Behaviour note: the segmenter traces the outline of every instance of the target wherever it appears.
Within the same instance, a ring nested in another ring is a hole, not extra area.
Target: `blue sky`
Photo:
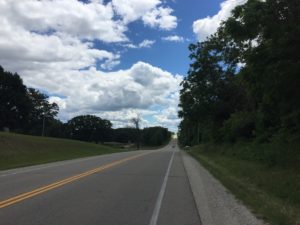
[[[0,0],[0,64],[7,70],[19,73],[27,86],[36,88],[49,95],[49,101],[57,103],[60,108],[59,119],[66,121],[77,115],[88,114],[93,114],[112,121],[114,127],[130,126],[130,119],[139,116],[144,127],[151,126],[164,126],[176,132],[180,120],[177,116],[179,99],[180,84],[189,67],[189,59],[188,44],[204,40],[209,35],[215,32],[221,21],[229,17],[231,12],[236,5],[243,4],[246,0],[96,0],[59,0],[55,1],[49,0],[40,1],[36,0],[21,1],[17,0]]]
[[[176,28],[171,30],[151,29],[147,28],[140,20],[129,25],[129,30],[127,34],[130,40],[134,43],[139,43],[146,39],[155,40],[155,44],[151,48],[141,49],[134,49],[126,51],[122,54],[122,62],[113,69],[127,69],[133,64],[138,61],[142,61],[150,63],[155,66],[157,66],[174,74],[186,75],[190,62],[188,57],[189,55],[188,47],[189,43],[194,43],[198,40],[193,30],[193,22],[200,18],[204,18],[208,16],[212,16],[220,10],[220,3],[223,1],[217,0],[210,1],[208,0],[179,0],[173,1],[169,0],[167,5],[171,7],[174,11],[173,15],[175,15],[178,19],[178,23]],[[185,38],[185,41],[177,43],[161,40],[162,37],[170,36],[175,35]],[[104,48],[108,50],[117,50],[121,51],[125,48],[97,42],[97,44],[100,48]]]

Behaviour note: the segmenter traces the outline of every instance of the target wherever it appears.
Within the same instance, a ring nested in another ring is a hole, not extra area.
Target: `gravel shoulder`
[[[202,225],[267,225],[261,220],[256,218],[250,210],[246,207],[239,201],[217,180],[204,168],[199,163],[198,161],[186,153],[181,150],[181,154],[183,161],[188,177],[190,181],[191,187],[196,203],[199,214],[201,219]]]

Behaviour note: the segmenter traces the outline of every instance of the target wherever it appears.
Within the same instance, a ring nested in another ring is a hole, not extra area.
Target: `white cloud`
[[[147,39],[143,41],[139,44],[140,49],[141,48],[148,48],[152,46],[155,42],[155,40],[147,40]]]
[[[145,23],[143,24],[168,30],[177,27],[177,18],[170,14],[174,11],[171,8],[164,6],[162,0],[113,0],[105,5],[103,1],[89,1],[86,3],[76,0],[62,0],[56,1],[46,0],[42,1],[30,0],[23,1],[15,0],[0,0],[0,15],[1,20],[6,20],[13,24],[17,25],[28,31],[35,32],[42,34],[47,34],[54,32],[66,33],[71,36],[86,40],[98,40],[110,43],[115,42],[129,41],[125,34],[128,24],[137,20],[141,20]],[[116,15],[120,15],[119,19]]]
[[[162,2],[159,0],[112,0],[112,3],[115,10],[123,19],[125,23],[129,23],[139,19],[146,13],[156,8]]]
[[[175,15],[171,15],[173,11],[171,8],[163,6],[163,1],[159,0],[112,0],[112,4],[114,8],[118,15],[120,15],[123,19],[123,23],[127,24],[136,20],[142,19],[144,24],[154,28],[156,27],[165,30],[169,30],[174,29],[177,25],[177,19]]]
[[[59,107],[60,110],[65,110],[66,108],[66,103],[63,98],[55,96],[50,96],[52,97],[49,97],[48,101],[51,103],[56,103]]]
[[[166,41],[175,42],[184,42],[185,40],[186,39],[182,37],[177,35],[174,35],[170,36],[162,37],[162,40]]]
[[[131,44],[133,43],[125,44],[123,46],[134,49],[141,48],[149,48],[157,41],[153,40],[150,40],[146,39],[144,40],[138,44],[137,45]]]
[[[121,57],[118,55],[113,55],[115,56],[106,59],[100,66],[102,69],[109,70],[111,70],[116,66],[120,64],[120,61],[118,59]]]
[[[134,111],[142,115],[142,119],[145,114],[150,112],[154,115],[158,113],[156,107],[160,109],[166,109],[178,105],[178,96],[175,95],[179,90],[179,85],[182,80],[182,76],[173,74],[143,62],[138,62],[128,69],[111,72],[104,72],[98,71],[93,67],[87,70],[80,71],[61,68],[56,68],[55,65],[41,71],[32,66],[32,69],[26,68],[18,68],[26,85],[46,90],[50,93],[55,93],[57,96],[52,96],[49,101],[57,103],[60,107],[60,119],[67,120],[74,116],[82,114],[95,114],[107,119],[111,119],[115,126],[126,126],[131,116],[130,112]],[[151,125],[166,125],[176,127],[178,122],[176,119],[172,122],[163,118],[165,117],[154,117],[157,123],[148,123]],[[17,71],[13,66],[10,71]],[[7,64],[3,67],[7,69]],[[177,112],[173,114],[177,116]],[[58,96],[64,96],[64,98]]]
[[[231,11],[237,6],[243,4],[247,2],[247,0],[227,0],[222,3],[221,4],[221,8],[219,12],[215,15],[211,17],[212,16],[209,16],[205,18],[194,21],[193,26],[193,30],[195,34],[196,34],[199,41],[203,41],[204,40],[209,36],[217,31],[217,29],[220,25],[221,22],[225,20],[231,15]]]
[[[5,20],[0,20],[0,25],[1,29],[0,34],[0,62],[8,66],[9,68],[16,67],[32,69],[33,66],[37,70],[43,70],[54,66],[58,69],[80,69],[84,67],[95,65],[99,61],[112,63],[119,59],[119,55],[104,50],[94,49],[91,42],[82,42],[76,38],[64,33],[57,33],[50,35],[42,35],[28,31],[20,27],[12,25]]]
[[[0,0],[0,12],[2,19],[8,20],[11,24],[15,24],[29,31],[34,31],[40,33],[49,33],[49,31],[53,31],[67,33],[70,35],[90,40],[97,39],[106,42],[118,42],[128,40],[124,34],[127,28],[120,20],[114,20],[114,14],[112,6],[110,3],[106,5],[102,4],[101,1],[94,1],[85,3],[75,0],[67,0],[51,1],[47,0],[43,1],[29,0],[24,1],[14,0]]]
[[[178,126],[180,122],[180,120],[177,115],[177,108],[173,107],[169,107],[171,108],[163,109],[161,113],[154,116],[157,122],[156,122],[158,126],[162,126],[170,128],[170,130],[175,131],[176,131]]]
[[[120,63],[121,56],[119,52],[112,52],[94,47],[94,40],[113,43],[118,42],[129,43],[124,33],[127,28],[123,19],[116,19],[113,6],[96,0],[85,3],[74,0],[66,0],[52,1],[48,0],[40,1],[28,0],[24,1],[10,0],[0,0],[0,64],[7,70],[19,73],[27,86],[45,90],[51,94],[50,101],[55,102],[60,106],[60,119],[67,120],[76,115],[85,114],[95,114],[112,120],[117,126],[126,125],[133,112],[139,113],[142,117],[150,114],[154,117],[158,113],[157,109],[166,110],[178,105],[178,96],[174,97],[179,90],[179,84],[183,78],[179,75],[175,75],[146,63],[142,62],[137,62],[128,69],[111,72],[105,72],[95,69],[99,68],[110,70]],[[136,46],[140,48],[151,47],[156,41],[146,39]],[[160,7],[161,2],[148,0],[143,2],[149,1],[150,12]],[[153,26],[169,29],[162,16]],[[142,19],[142,14],[137,18],[127,18],[128,21]],[[163,121],[159,116],[157,120]],[[148,121],[149,125],[154,123]],[[144,119],[145,125],[148,122]]]
[[[6,64],[14,66],[25,67],[40,69],[43,69],[51,67],[55,64],[57,68],[79,69],[88,65],[94,65],[97,60],[108,60],[113,61],[119,58],[119,56],[107,51],[95,49],[92,48],[91,43],[87,42],[84,43],[75,38],[73,38],[64,34],[57,34],[49,36],[45,36],[34,33],[31,33],[25,30],[12,26],[4,21],[0,20],[1,31],[0,32],[0,62]]]
[[[69,96],[65,99],[60,99],[57,103],[65,106],[61,111],[61,117],[66,119],[76,115],[89,113],[98,115],[104,118],[110,119],[117,126],[127,126],[130,118],[134,117],[133,112],[143,116],[151,114],[154,115],[161,113],[152,107],[158,107],[167,113],[169,108],[177,107],[178,103],[178,95],[179,87],[182,77],[178,75],[173,75],[149,64],[142,62],[138,62],[127,70],[122,70],[113,72],[105,73],[97,71],[93,68],[87,71],[75,72],[69,75],[66,75],[66,79],[73,78],[73,83],[61,83],[59,89],[55,88],[52,84],[49,84],[47,90],[65,96]],[[173,118],[170,112],[165,117],[162,115],[158,116],[154,116],[157,122],[151,125],[164,125],[170,127],[174,130],[177,126],[178,122],[177,115],[177,111],[172,110]],[[51,77],[52,82],[57,84],[56,80],[60,80],[53,74]],[[35,86],[39,87],[40,79],[31,79],[36,81]],[[42,83],[43,87],[46,84]]]
[[[170,8],[168,8],[158,7],[146,13],[142,18],[142,19],[146,25],[148,25],[151,27],[157,27],[164,30],[170,30],[176,28],[177,24],[177,18],[170,14],[174,11]]]
[[[156,113],[150,110],[146,110],[126,109],[122,109],[124,110],[108,112],[102,112],[95,115],[97,115],[101,117],[109,119],[113,123],[114,127],[118,128],[119,127],[133,127],[131,120],[133,118],[139,117],[141,120],[141,127],[152,126],[154,125],[150,123],[150,122],[142,118],[145,116],[147,116],[155,114]]]

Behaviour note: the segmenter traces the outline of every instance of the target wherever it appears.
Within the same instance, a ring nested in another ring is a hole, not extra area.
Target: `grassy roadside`
[[[45,163],[57,161],[77,158],[98,155],[124,151],[120,149],[96,144],[64,139],[41,137],[17,134],[0,132],[0,170],[26,166]]]
[[[224,150],[224,146],[212,145],[200,145],[189,148],[188,152],[201,162],[201,164],[205,167],[242,201],[251,208],[257,216],[274,225],[300,225],[300,171],[298,166],[271,166],[261,162],[245,160],[235,157],[234,154],[230,155],[221,154]],[[213,151],[207,151],[212,148],[215,150]]]

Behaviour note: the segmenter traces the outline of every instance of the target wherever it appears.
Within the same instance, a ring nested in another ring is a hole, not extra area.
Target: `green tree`
[[[65,138],[69,138],[69,132],[67,124],[66,124],[61,121],[57,119],[49,119],[46,121],[45,128],[45,136],[54,137]]]
[[[251,109],[256,113],[256,134],[271,136],[281,129],[289,127],[293,127],[295,129],[287,129],[294,132],[299,132],[299,124],[300,110],[299,104],[300,94],[299,88],[300,84],[300,58],[299,54],[300,46],[300,2],[296,0],[292,0],[288,1],[282,0],[275,1],[271,0],[264,1],[254,0],[249,0],[246,4],[239,6],[233,11],[233,15],[224,25],[228,35],[232,37],[233,41],[242,45],[244,50],[241,54],[246,66],[241,70],[240,75],[244,81],[251,104]],[[290,124],[289,121],[294,121],[294,124]]]
[[[82,115],[73,118],[67,122],[67,125],[69,129],[71,138],[74,139],[85,141],[96,142],[102,142],[108,139],[107,135],[110,131],[112,127],[112,123],[108,120],[102,119],[99,117],[92,115]]]
[[[57,116],[59,109],[58,105],[55,103],[49,103],[48,98],[48,96],[33,88],[28,88],[27,91],[27,95],[30,100],[31,104],[31,108],[30,115],[28,121],[28,125],[27,129],[29,133],[37,135],[44,135],[45,133],[45,128],[49,123],[54,122],[56,116]]]
[[[166,128],[165,128],[157,126],[155,127],[148,127],[143,129],[142,132],[142,142],[144,145],[151,146],[159,146],[165,143],[170,140],[171,136],[171,132]]]
[[[283,0],[268,0],[264,1],[256,0],[249,0],[244,4],[235,8],[231,17],[222,23],[217,32],[205,41],[190,45],[189,49],[191,53],[190,57],[192,61],[188,75],[182,84],[182,89],[180,95],[180,104],[181,110],[178,115],[183,119],[179,127],[179,140],[185,144],[196,144],[200,141],[212,140],[216,141],[225,140],[236,140],[240,138],[257,138],[266,141],[281,132],[298,136],[300,132],[300,106],[299,102],[300,96],[300,78],[299,74],[300,68],[300,58],[299,54],[300,46],[300,2],[296,0],[287,1]]]
[[[22,130],[27,122],[29,116],[31,105],[30,100],[26,93],[26,86],[24,85],[22,80],[18,74],[13,74],[9,72],[4,71],[4,70],[0,65],[0,130],[4,127],[8,127],[9,129],[16,130]]]
[[[136,129],[134,128],[129,127],[125,128],[120,128],[114,129],[112,133],[113,133],[112,138],[111,140],[116,142],[125,143],[131,143],[135,142],[136,138]]]
[[[241,96],[243,96],[243,91],[238,84],[236,76],[238,66],[238,59],[235,57],[238,52],[237,47],[229,42],[223,30],[219,30],[219,32],[209,38],[205,41],[190,45],[189,49],[191,53],[190,56],[192,62],[187,76],[182,83],[182,88],[180,92],[180,105],[179,117],[184,118],[180,127],[180,134],[184,136],[181,132],[190,132],[185,135],[185,144],[198,144],[201,140],[208,141],[212,140],[220,141],[222,137],[219,131],[225,120],[229,118],[230,114],[242,106]],[[185,128],[186,124],[192,127]]]

